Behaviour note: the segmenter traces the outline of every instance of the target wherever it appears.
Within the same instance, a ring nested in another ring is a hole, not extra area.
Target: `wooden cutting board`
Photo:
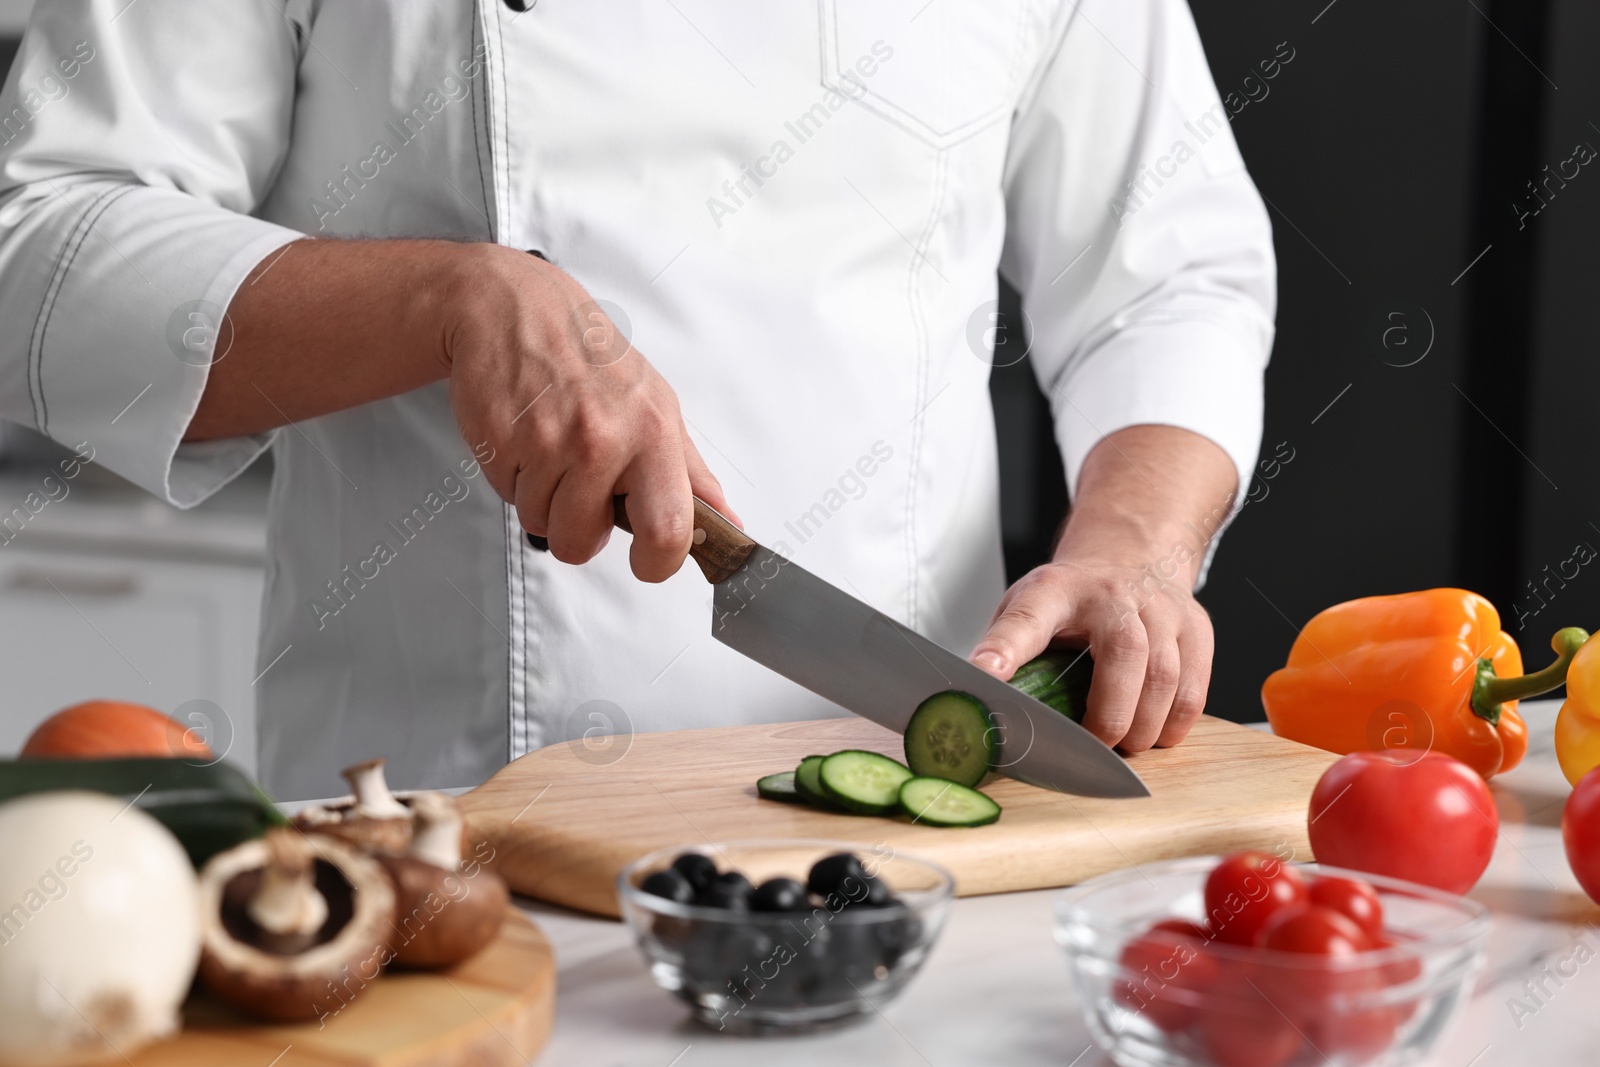
[[[597,766],[595,752],[574,741],[542,748],[509,764],[462,799],[472,836],[486,838],[497,851],[496,867],[516,892],[601,915],[618,915],[613,878],[627,862],[658,848],[758,837],[839,839],[867,847],[884,842],[901,852],[934,860],[953,871],[960,896],[1069,885],[1111,870],[1170,857],[1223,852],[1246,847],[1293,848],[1297,857],[1310,858],[1306,812],[1315,781],[1338,756],[1221,720],[1202,717],[1182,746],[1142,753],[1131,761],[1152,792],[1151,798],[1113,800],[1074,797],[997,777],[981,787],[1005,808],[999,823],[973,829],[941,829],[894,819],[848,816],[758,799],[754,782],[762,775],[792,769],[806,755],[861,747],[903,759],[901,737],[860,717],[635,735],[616,742],[629,746],[612,762]]]
[[[134,1067],[218,1067],[235,1064],[280,1067],[523,1067],[534,1059],[549,1037],[554,1010],[555,964],[552,949],[536,926],[512,907],[494,943],[457,967],[437,972],[392,972],[383,976],[328,1022],[287,1025],[253,1023],[205,996],[194,996],[185,1007],[184,1029],[177,1037],[145,1048],[126,1061]]]

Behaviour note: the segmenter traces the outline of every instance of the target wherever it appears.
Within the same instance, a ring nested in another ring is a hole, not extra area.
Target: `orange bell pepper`
[[[1564,774],[1574,786],[1590,770],[1600,765],[1600,641],[1591,640],[1578,651],[1569,669],[1567,680],[1567,695],[1557,719],[1554,735],[1556,754]]]
[[[1560,687],[1575,653],[1589,635],[1578,627],[1561,630],[1551,642],[1558,660],[1539,672],[1523,675],[1520,651],[1514,639],[1501,629],[1498,612],[1488,600],[1467,590],[1440,588],[1404,594],[1366,597],[1337,605],[1314,616],[1295,640],[1285,667],[1273,673],[1263,686],[1262,701],[1275,734],[1338,753],[1394,748],[1433,749],[1462,760],[1485,778],[1518,765],[1527,750],[1526,730],[1515,701]]]

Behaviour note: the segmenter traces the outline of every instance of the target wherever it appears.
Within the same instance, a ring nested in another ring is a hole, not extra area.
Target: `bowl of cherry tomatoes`
[[[1293,864],[1264,851],[1162,862],[1115,872],[1064,891],[1056,904],[1055,925],[1090,1031],[1115,1062],[1128,1067],[1390,1067],[1424,1061],[1469,995],[1474,977],[1483,964],[1489,925],[1488,909],[1466,898],[1413,883],[1315,864]]]

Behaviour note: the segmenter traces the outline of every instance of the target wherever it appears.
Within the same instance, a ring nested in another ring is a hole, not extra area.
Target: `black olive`
[[[700,905],[742,911],[747,909],[752,886],[747,878],[738,872],[729,872],[716,878],[695,898],[695,902]]]
[[[693,902],[695,895],[693,887],[681,872],[673,868],[669,868],[649,874],[639,886],[643,892],[658,896],[675,902],[685,904]]]
[[[886,884],[879,879],[864,873],[859,876],[847,875],[840,882],[836,890],[825,899],[831,912],[852,906],[859,908],[880,908],[895,904],[896,900]]]
[[[867,991],[878,978],[881,965],[881,950],[869,925],[838,921],[830,924],[816,940],[824,943],[825,951],[808,984],[808,991],[816,1001],[825,1002],[846,999]]]
[[[802,946],[798,946],[797,958],[794,963],[801,988],[813,1003],[823,1003],[838,999],[838,993],[834,988],[834,976],[839,967],[835,959],[833,931],[832,926],[826,926],[810,932],[810,937]]]
[[[807,1006],[804,980],[805,972],[796,966],[797,961],[786,954],[774,957],[763,965],[766,973],[774,975],[760,992],[760,1002],[763,1007],[774,1008],[795,1008]]]
[[[778,877],[764,882],[750,894],[749,903],[750,910],[768,912],[788,912],[809,910],[807,888],[794,878]]]
[[[794,958],[785,966],[802,989],[810,990],[818,975],[826,970],[829,944],[827,927],[815,928],[809,923],[803,923],[790,934],[784,937],[785,942],[794,953]]]
[[[711,858],[700,853],[687,852],[680,855],[673,861],[672,868],[680,873],[685,877],[696,894],[701,893],[717,876],[717,866]]]
[[[888,968],[893,968],[902,956],[916,946],[922,935],[921,921],[906,911],[902,917],[874,923],[875,939],[879,945],[881,962]]]
[[[746,926],[736,926],[718,922],[703,924],[685,950],[683,968],[694,991],[725,996],[736,995],[747,1001],[760,997],[767,981],[762,972],[773,974],[775,944],[772,937],[762,931]]]
[[[693,920],[675,916],[658,914],[654,917],[651,928],[655,937],[662,947],[672,951],[681,952],[695,935],[700,925]]]
[[[869,907],[879,908],[891,906],[899,903],[894,897],[886,884],[876,877],[867,876],[865,880],[867,891],[865,897],[856,902]]]
[[[728,883],[741,885],[747,892],[754,887],[749,879],[743,873],[736,870],[731,870],[718,876],[717,880]]]
[[[847,887],[846,882],[852,879],[863,880],[869,877],[858,858],[849,853],[838,853],[824,858],[816,862],[809,872],[808,885],[811,891],[825,898],[836,893],[846,899],[851,899],[847,888],[854,888],[859,896],[859,887],[853,884]]]

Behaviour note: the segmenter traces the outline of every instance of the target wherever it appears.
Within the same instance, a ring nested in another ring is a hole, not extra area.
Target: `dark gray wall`
[[[1215,619],[1218,647],[1210,711],[1237,719],[1259,719],[1259,684],[1283,661],[1297,626],[1323,607],[1356,596],[1458,583],[1492,596],[1531,661],[1542,662],[1548,635],[1560,625],[1600,623],[1600,580],[1573,556],[1578,545],[1600,549],[1600,519],[1590,469],[1600,375],[1589,318],[1600,287],[1600,164],[1588,168],[1520,230],[1510,204],[1526,182],[1570,155],[1578,139],[1600,144],[1600,75],[1588,53],[1600,30],[1600,11],[1580,0],[1519,0],[1381,5],[1360,1],[1191,0],[1221,93],[1257,96],[1233,120],[1234,134],[1272,213],[1280,270],[1278,337],[1267,381],[1266,455],[1292,450],[1293,461],[1271,470],[1226,538],[1202,598]],[[1043,557],[1057,513],[1027,516],[1008,503],[1008,563],[1015,574]],[[1038,440],[1039,409],[1014,372],[993,389],[1012,437]],[[1010,456],[1006,491],[1047,499],[1053,486],[1023,483],[1020,470],[1050,476],[1049,463]],[[1267,81],[1257,66],[1287,40],[1296,58]],[[1518,610],[1539,607],[1525,587],[1532,580],[1551,606],[1517,631]]]
[[[1505,353],[1507,363],[1525,363],[1529,367],[1527,461],[1521,498],[1510,506],[1488,486],[1480,505],[1483,515],[1521,523],[1525,533],[1515,560],[1515,603],[1526,613],[1522,647],[1539,646],[1532,658],[1540,661],[1548,635],[1562,625],[1600,626],[1600,556],[1582,564],[1584,556],[1600,549],[1600,417],[1600,338],[1596,337],[1595,316],[1600,300],[1600,159],[1593,161],[1556,193],[1539,215],[1526,220],[1527,231],[1536,237],[1534,328],[1527,348]],[[1600,35],[1600,8],[1590,0],[1562,0],[1552,3],[1546,72],[1560,90],[1548,92],[1539,165],[1523,179],[1541,177],[1545,163],[1556,169],[1580,141],[1600,151],[1600,71],[1592,54]]]
[[[1453,383],[1461,380],[1463,288],[1451,284],[1475,252],[1466,242],[1473,155],[1471,87],[1476,30],[1456,4],[1293,3],[1203,0],[1194,4],[1216,80],[1226,95],[1282,40],[1296,48],[1296,58],[1272,81],[1266,98],[1245,108],[1232,123],[1242,152],[1272,210],[1280,269],[1279,331],[1267,382],[1266,456],[1284,441],[1295,457],[1260,488],[1225,539],[1203,598],[1215,621],[1218,645],[1210,710],[1232,718],[1260,719],[1259,686],[1284,659],[1297,627],[1321,608],[1348,598],[1450,583],[1456,572],[1458,424],[1472,412]]]

